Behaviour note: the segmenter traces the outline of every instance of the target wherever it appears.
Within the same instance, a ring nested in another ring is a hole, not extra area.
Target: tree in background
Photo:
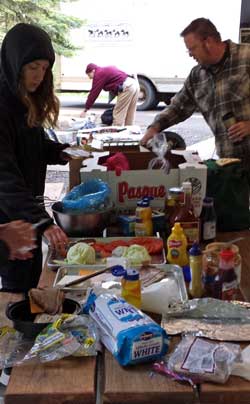
[[[86,22],[78,18],[66,15],[60,12],[60,3],[72,3],[77,0],[29,0],[31,1],[23,0],[0,0],[0,42],[8,30],[14,25],[20,22],[32,23],[41,27],[49,34],[52,40],[55,51],[57,55],[72,56],[77,49],[80,49],[72,44],[70,40],[70,30],[73,29],[79,28]]]

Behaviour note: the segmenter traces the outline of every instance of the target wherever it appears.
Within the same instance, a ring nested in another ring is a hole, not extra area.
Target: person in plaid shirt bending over
[[[171,126],[187,119],[197,110],[201,113],[214,134],[217,154],[221,158],[231,157],[242,159],[242,163],[249,168],[250,164],[249,156],[250,152],[250,44],[235,44],[230,40],[222,41],[221,36],[214,24],[209,19],[199,18],[191,22],[181,33],[190,57],[194,58],[197,62],[186,79],[182,88],[173,98],[170,106],[157,115],[152,123],[147,129],[141,141],[145,145],[154,135]],[[225,120],[229,116],[231,120]]]

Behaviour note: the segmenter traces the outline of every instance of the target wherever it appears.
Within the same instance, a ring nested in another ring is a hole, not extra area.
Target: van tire
[[[156,107],[158,103],[157,96],[156,92],[154,88],[150,83],[149,81],[143,78],[138,77],[138,79],[140,87],[140,92],[139,99],[137,103],[137,110],[140,111],[148,110]]]

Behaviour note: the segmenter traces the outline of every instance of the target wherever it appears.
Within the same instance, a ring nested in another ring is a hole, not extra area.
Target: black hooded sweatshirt
[[[47,213],[44,207],[40,206],[35,197],[44,193],[47,164],[65,164],[60,158],[60,153],[67,145],[53,142],[47,138],[43,128],[39,127],[30,128],[27,124],[27,110],[16,95],[22,67],[26,64],[39,59],[48,60],[52,68],[55,58],[54,51],[49,37],[45,31],[33,25],[21,23],[13,27],[6,35],[3,41],[1,51],[0,78],[0,223],[5,223],[13,220],[22,219],[35,223],[44,218],[49,218],[43,230],[54,222]],[[22,261],[9,261],[0,265],[0,271],[2,290],[24,292],[37,285],[42,268],[41,233],[38,237],[38,247],[34,252],[33,259]]]

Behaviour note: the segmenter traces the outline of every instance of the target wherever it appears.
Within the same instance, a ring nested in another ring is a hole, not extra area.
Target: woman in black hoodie
[[[0,268],[0,285],[2,285],[2,291],[25,292],[32,288],[37,286],[42,268],[41,238],[43,233],[53,248],[58,248],[68,242],[67,236],[59,227],[55,225],[43,206],[39,204],[36,197],[44,194],[47,164],[66,164],[68,159],[63,151],[68,145],[53,142],[47,138],[43,126],[54,127],[57,121],[59,110],[59,102],[54,94],[53,85],[52,67],[54,63],[55,56],[51,41],[46,32],[36,26],[20,23],[13,27],[6,35],[3,41],[1,49],[0,82],[0,222],[4,223],[14,220],[22,219],[32,223],[36,223],[45,218],[49,219],[37,232],[37,247],[33,252],[33,258],[23,261],[19,260],[9,261]]]

